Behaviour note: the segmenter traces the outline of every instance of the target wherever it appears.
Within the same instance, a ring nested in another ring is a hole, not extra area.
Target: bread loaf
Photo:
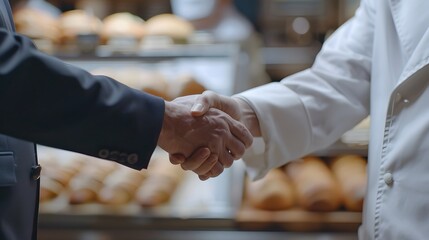
[[[178,77],[172,81],[170,83],[168,87],[168,95],[171,100],[181,96],[191,95],[195,94],[199,94],[203,93],[206,89],[203,85],[198,82],[191,74],[183,74]]]
[[[72,204],[80,204],[94,202],[97,200],[97,194],[103,186],[103,182],[108,175],[118,166],[117,163],[113,162],[95,159],[91,159],[91,157],[87,157],[89,158],[85,161],[85,165],[82,169],[72,180],[69,185],[69,202]]]
[[[148,176],[141,186],[138,190],[136,197],[137,203],[144,207],[152,207],[160,205],[168,202],[183,178],[184,172],[179,166],[171,164],[168,159],[168,154],[162,154],[152,158],[151,164],[148,169]]]
[[[143,181],[146,176],[146,171],[139,171],[120,165],[104,180],[104,185],[98,194],[98,199],[101,203],[115,205],[126,204],[133,200],[135,195],[136,191]]]
[[[56,159],[54,163],[53,160],[45,161],[46,154],[39,155],[39,160],[42,165],[41,183],[40,190],[40,201],[43,202],[54,199],[60,194],[68,187],[69,183],[74,176],[78,173],[83,163],[80,158],[73,158],[65,160],[63,159]],[[52,159],[60,157],[58,156],[52,156]]]
[[[285,170],[291,179],[295,187],[297,195],[298,204],[306,210],[317,211],[331,211],[336,210],[340,207],[341,201],[341,194],[336,180],[328,167],[320,158],[312,157],[308,157],[292,162],[286,165]]]
[[[40,192],[39,196],[40,202],[45,202],[53,199],[58,196],[63,189],[63,186],[56,182],[51,180],[49,176],[49,172],[54,171],[50,169],[58,169],[58,162],[54,160],[54,155],[45,150],[38,150],[38,161],[42,168],[40,179],[41,183],[40,184]]]
[[[59,31],[57,19],[49,14],[37,9],[29,7],[23,7],[17,9],[14,13],[14,20],[16,28],[16,31],[29,37],[33,39],[44,39],[49,40],[55,43],[59,40]]]
[[[187,42],[188,38],[193,34],[194,28],[192,24],[186,20],[172,14],[162,14],[154,16],[146,21],[146,36],[165,36],[169,37],[176,43],[182,43]]]
[[[295,200],[295,196],[294,192],[293,187],[288,177],[285,172],[280,169],[273,169],[269,171],[265,177],[259,180],[252,182],[248,181],[246,185],[246,198],[253,207],[266,210],[284,210],[288,209],[294,205]]]
[[[331,168],[334,175],[337,179],[342,192],[344,205],[347,210],[352,211],[362,211],[363,203],[367,185],[366,164],[366,160],[360,156],[354,155],[345,155],[334,158],[331,164]]]
[[[134,88],[159,97],[166,99],[167,97],[167,92],[168,84],[164,77],[161,73],[152,70],[148,70],[134,67],[129,67],[127,68],[123,68],[119,70],[116,76],[119,81]]]
[[[94,16],[89,14],[82,10],[73,10],[62,13],[58,21],[60,32],[60,39],[62,43],[75,43],[78,35],[99,35],[102,27],[102,23],[101,20]]]
[[[135,43],[138,43],[144,35],[145,31],[145,23],[143,19],[137,16],[127,12],[121,12],[110,15],[103,19],[103,27],[101,33],[102,41],[108,44],[129,43],[128,39],[129,40]],[[120,39],[120,41],[116,42],[114,41]],[[128,40],[124,42],[121,40]]]

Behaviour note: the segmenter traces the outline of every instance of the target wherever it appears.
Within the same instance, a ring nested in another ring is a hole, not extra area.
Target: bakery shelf
[[[217,178],[202,182],[198,178],[194,173],[187,172],[185,177],[174,192],[170,199],[167,203],[153,207],[143,207],[132,201],[127,204],[121,205],[106,205],[99,203],[91,203],[72,205],[68,203],[68,194],[66,189],[59,196],[52,200],[40,203],[40,214],[48,216],[72,216],[76,217],[95,216],[110,216],[127,217],[143,219],[157,219],[155,218],[166,219],[170,218],[185,219],[214,218],[222,219],[227,218],[232,219],[236,208],[233,204],[231,196],[234,187],[230,185],[231,171],[225,170],[223,174]]]
[[[311,212],[298,209],[294,209],[279,211],[268,211],[255,209],[249,206],[245,205],[237,212],[236,220],[239,227],[244,230],[263,230],[276,229],[285,231],[302,232],[316,232],[320,231],[337,232],[357,232],[362,220],[362,214],[358,212],[337,211],[331,212]]]
[[[112,47],[114,46],[102,45],[98,46],[94,52],[88,53],[82,53],[78,51],[58,51],[55,55],[58,57],[65,59],[89,59],[94,60],[117,59],[151,59],[151,58],[155,60],[165,58],[192,57],[230,57],[238,54],[240,50],[239,45],[235,44],[176,44],[165,47],[144,49],[134,48]]]
[[[236,44],[189,44],[187,45],[172,45],[167,48],[159,48],[139,50],[119,51],[113,48],[104,46],[98,47],[96,52],[91,54],[81,54],[77,52],[70,51],[57,53],[56,56],[66,62],[89,71],[99,68],[109,68],[134,67],[161,72],[168,78],[173,78],[183,73],[190,74],[208,89],[226,95],[231,95],[241,89],[245,89],[249,88],[247,81],[236,80],[243,74],[238,71],[238,65],[242,56],[240,53],[240,46]]]

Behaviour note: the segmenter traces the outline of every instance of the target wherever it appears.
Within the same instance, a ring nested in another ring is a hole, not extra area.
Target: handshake
[[[190,170],[198,174],[201,180],[206,180],[212,177],[215,177],[222,173],[224,169],[230,167],[234,161],[242,157],[246,149],[252,145],[253,137],[260,136],[259,122],[252,108],[243,100],[239,98],[222,96],[210,91],[207,91],[200,95],[192,95],[178,98],[170,102],[165,102],[165,110],[163,124],[158,141],[158,145],[170,154],[170,160],[172,164],[180,164],[184,170]]]

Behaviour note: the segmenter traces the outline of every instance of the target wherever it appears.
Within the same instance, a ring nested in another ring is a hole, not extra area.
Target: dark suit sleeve
[[[65,63],[60,60],[37,51],[32,43],[28,38],[0,29],[0,133],[20,138],[40,144],[73,151],[97,157],[115,161],[136,169],[146,168],[150,158],[156,146],[162,123],[164,111],[164,101],[160,98],[132,89],[114,80],[104,76],[94,76],[85,71]]]

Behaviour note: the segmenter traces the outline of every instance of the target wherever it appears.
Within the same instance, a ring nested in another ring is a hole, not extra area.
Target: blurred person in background
[[[420,239],[427,239],[429,235],[429,160],[429,13],[429,1],[423,0],[412,1],[398,0],[362,0],[354,16],[333,33],[326,41],[311,68],[285,78],[281,82],[267,84],[229,97],[207,92],[199,97],[192,96],[187,98],[188,104],[193,105],[194,115],[201,115],[210,107],[216,107],[225,111],[241,121],[247,126],[255,137],[262,137],[263,147],[249,149],[243,159],[250,177],[254,179],[261,178],[270,170],[329,146],[368,115],[371,116],[368,158],[368,185],[364,203],[363,221],[359,231],[359,239],[365,240]],[[172,163],[180,163],[181,159],[172,156]],[[198,162],[198,157],[189,159]]]
[[[218,175],[236,159],[240,157],[253,140],[250,133],[243,125],[221,111],[215,110],[201,118],[192,117],[188,106],[166,101],[162,99],[131,88],[105,76],[96,76],[76,67],[66,64],[58,59],[38,51],[28,38],[15,33],[10,7],[8,1],[0,0],[0,110],[0,215],[0,240],[28,240],[37,238],[38,200],[41,166],[37,164],[35,143],[81,153],[121,164],[137,170],[147,167],[154,149],[158,145],[167,152],[178,153],[189,156],[195,149],[206,146],[195,153],[208,161],[202,164],[186,165],[187,169],[204,174]],[[210,152],[218,154],[209,156]]]
[[[179,16],[191,22],[195,28],[197,32],[208,34],[208,38],[216,43],[236,43],[240,45],[241,51],[238,63],[238,67],[236,71],[238,75],[235,80],[235,92],[245,90],[249,88],[258,86],[269,82],[269,78],[265,71],[265,67],[261,55],[262,42],[259,35],[255,30],[251,22],[237,10],[232,0],[170,0],[172,11],[175,15]]]

